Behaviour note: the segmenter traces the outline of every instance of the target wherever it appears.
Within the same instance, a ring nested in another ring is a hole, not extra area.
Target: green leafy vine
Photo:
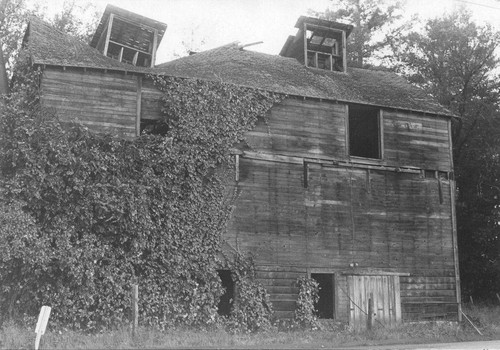
[[[152,76],[163,95],[163,123],[168,127],[166,136],[145,135],[131,141],[116,138],[110,135],[92,133],[80,124],[62,125],[56,115],[39,107],[34,108],[39,72],[28,65],[19,70],[19,88],[2,107],[0,119],[0,140],[1,204],[7,206],[15,200],[15,213],[6,212],[1,219],[9,221],[14,228],[0,231],[0,243],[7,248],[0,263],[0,322],[8,318],[19,319],[35,316],[41,305],[53,306],[51,323],[90,330],[120,325],[127,322],[130,311],[130,283],[139,283],[141,323],[163,328],[174,324],[207,325],[217,322],[217,305],[222,289],[216,270],[221,238],[231,213],[230,204],[224,194],[232,169],[230,151],[268,110],[284,97],[266,92],[219,83]],[[17,235],[26,225],[32,228],[28,237]],[[39,259],[25,260],[30,256],[39,256]]]

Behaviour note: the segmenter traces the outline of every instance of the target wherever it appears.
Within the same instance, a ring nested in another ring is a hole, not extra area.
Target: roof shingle
[[[242,50],[235,45],[228,45],[162,64],[155,68],[155,71],[164,75],[215,80],[292,95],[354,103],[451,116],[453,114],[435,101],[435,100],[420,89],[411,85],[403,78],[394,73],[385,71],[355,68],[348,68],[347,73],[338,72],[306,67],[293,58],[284,57]]]
[[[27,44],[33,63],[38,64],[72,67],[106,69],[144,74],[148,73],[179,77],[221,81],[227,83],[266,90],[290,95],[344,102],[362,104],[450,116],[454,115],[421,90],[411,85],[403,78],[391,72],[354,68],[349,68],[347,73],[329,71],[313,68],[307,68],[294,59],[244,50],[235,44],[228,45],[171,61],[152,68],[137,67],[106,57],[95,49],[77,39],[55,29],[40,19],[33,17],[28,28]]]

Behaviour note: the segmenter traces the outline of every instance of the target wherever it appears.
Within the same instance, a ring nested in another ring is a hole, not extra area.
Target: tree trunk
[[[0,41],[0,95],[4,95],[9,94],[9,83],[7,75],[5,61],[4,59],[2,43]],[[0,25],[4,23],[5,17],[5,13],[8,0],[2,0],[0,4]]]
[[[3,53],[3,51],[1,43],[0,44],[0,95],[5,95],[9,94],[9,84],[6,69]]]

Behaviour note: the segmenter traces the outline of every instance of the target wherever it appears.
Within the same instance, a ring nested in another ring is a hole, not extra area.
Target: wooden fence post
[[[132,317],[132,336],[135,337],[137,331],[138,325],[138,285],[136,284],[132,284],[132,291],[131,289],[132,295],[131,301]]]
[[[373,318],[374,312],[373,293],[370,293],[370,297],[368,300],[368,309],[367,328],[368,330],[372,330],[374,321]]]

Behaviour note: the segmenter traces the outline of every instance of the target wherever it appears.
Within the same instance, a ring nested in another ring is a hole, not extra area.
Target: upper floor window
[[[104,55],[122,62],[141,67],[154,67],[155,61],[156,51],[166,29],[166,24],[138,15],[112,5],[108,5],[95,32],[90,44]]]
[[[281,50],[280,55],[284,57],[292,57],[297,59],[308,67],[323,69],[331,71],[335,71],[346,72],[347,67],[346,50],[346,40],[353,29],[352,25],[321,19],[311,17],[301,16],[297,21],[296,26],[299,30],[295,36],[290,36]]]
[[[349,155],[351,156],[376,159],[382,159],[381,144],[380,110],[376,108],[368,106],[349,105],[348,125],[349,135]]]

